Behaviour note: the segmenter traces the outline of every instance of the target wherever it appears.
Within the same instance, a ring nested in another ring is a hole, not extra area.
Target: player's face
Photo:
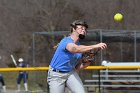
[[[86,27],[81,25],[77,25],[76,30],[79,34],[87,35],[85,34],[87,34]]]

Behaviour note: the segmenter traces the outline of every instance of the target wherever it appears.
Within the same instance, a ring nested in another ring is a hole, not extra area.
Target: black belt
[[[53,70],[51,71],[63,73],[67,73],[71,71],[61,71],[53,68]]]

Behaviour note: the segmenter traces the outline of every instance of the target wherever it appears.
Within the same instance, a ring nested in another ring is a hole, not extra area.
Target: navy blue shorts
[[[23,79],[24,83],[27,83],[28,75],[28,73],[24,72],[23,73],[19,73],[17,80],[17,84],[20,84]]]

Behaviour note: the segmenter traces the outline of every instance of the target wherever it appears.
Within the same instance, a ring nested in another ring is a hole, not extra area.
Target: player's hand
[[[100,49],[104,49],[108,47],[107,46],[105,43],[100,43],[96,44],[96,47]]]

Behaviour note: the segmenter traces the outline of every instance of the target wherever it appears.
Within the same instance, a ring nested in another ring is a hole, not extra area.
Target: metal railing
[[[84,69],[87,70],[105,70],[106,69],[113,70],[117,69],[117,70],[121,69],[119,70],[124,70],[128,69],[126,70],[132,69],[130,70],[135,69],[140,69],[140,65],[138,66],[89,66],[86,68]],[[50,68],[48,67],[27,67],[23,68],[17,67],[18,68],[13,67],[11,68],[0,68],[0,72],[5,72],[18,71],[24,71],[22,70],[29,71],[46,71]]]

